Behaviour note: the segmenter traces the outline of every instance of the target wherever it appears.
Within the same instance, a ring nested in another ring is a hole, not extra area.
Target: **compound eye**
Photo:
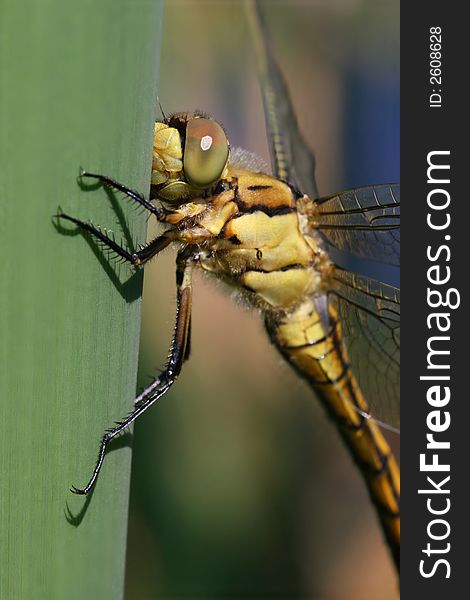
[[[223,128],[216,122],[207,118],[197,117],[188,121],[186,128],[186,138],[183,159],[184,172],[188,183],[198,188],[203,188],[207,187],[219,179],[226,165],[229,153],[229,144]]]

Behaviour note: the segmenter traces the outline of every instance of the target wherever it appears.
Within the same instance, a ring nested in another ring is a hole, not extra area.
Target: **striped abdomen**
[[[400,533],[400,511],[399,504],[400,490],[399,469],[391,450],[379,427],[364,415],[369,409],[350,366],[341,331],[341,324],[333,307],[327,305],[326,295],[305,302],[294,312],[279,318],[266,317],[266,325],[271,339],[286,359],[313,387],[330,417],[334,420],[354,459],[362,472],[372,500],[376,507],[388,542],[397,566],[399,563]]]

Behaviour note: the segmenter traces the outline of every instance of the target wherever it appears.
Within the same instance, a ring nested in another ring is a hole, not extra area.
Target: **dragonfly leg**
[[[171,230],[164,233],[153,240],[136,252],[132,253],[127,250],[99,228],[91,224],[71,216],[63,212],[59,206],[58,213],[54,216],[58,219],[62,219],[67,220],[77,225],[81,230],[85,231],[98,240],[102,244],[124,260],[135,266],[141,266],[169,245],[173,239]]]
[[[79,179],[94,179],[98,181],[104,186],[123,193],[129,198],[142,206],[151,213],[155,215],[160,221],[166,216],[167,212],[163,207],[156,207],[140,193],[126,186],[107,176],[89,172],[81,168],[79,174]]]
[[[175,327],[166,368],[140,395],[136,400],[139,400],[131,413],[114,427],[106,431],[101,440],[98,458],[91,477],[84,488],[71,487],[71,491],[76,494],[83,495],[88,494],[95,484],[104,460],[109,442],[129,426],[168,391],[175,381],[179,374],[186,356],[189,333],[191,310],[191,298],[192,294],[191,283],[192,262],[190,258],[178,254],[176,275],[177,283],[177,306]]]

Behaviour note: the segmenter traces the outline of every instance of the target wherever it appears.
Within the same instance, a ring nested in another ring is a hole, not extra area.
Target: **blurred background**
[[[243,598],[385,600],[398,598],[398,582],[374,512],[360,476],[308,387],[285,365],[267,339],[260,316],[234,303],[229,290],[195,273],[192,354],[173,390],[135,426],[126,584],[126,599],[198,599]],[[399,3],[393,0],[336,0],[270,1],[263,4],[270,36],[292,94],[298,120],[317,157],[317,182],[321,196],[355,186],[399,181]],[[165,113],[201,109],[223,122],[232,144],[253,151],[269,163],[260,93],[256,78],[254,55],[241,1],[170,0],[165,5],[159,97]],[[143,387],[151,374],[164,366],[174,321],[175,299],[174,252],[167,251],[146,268],[139,382]]]

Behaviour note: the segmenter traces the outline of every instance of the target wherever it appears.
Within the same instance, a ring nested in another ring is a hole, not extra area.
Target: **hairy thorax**
[[[307,219],[302,210],[303,203],[293,189],[286,184],[270,176],[231,167],[226,177],[205,197],[195,198],[179,207],[167,218],[167,222],[177,227],[177,238],[182,244],[199,247],[199,267],[245,292],[245,297],[253,304],[266,310],[291,310],[299,305],[308,297],[323,290],[333,267],[322,250],[313,232],[307,230]]]

